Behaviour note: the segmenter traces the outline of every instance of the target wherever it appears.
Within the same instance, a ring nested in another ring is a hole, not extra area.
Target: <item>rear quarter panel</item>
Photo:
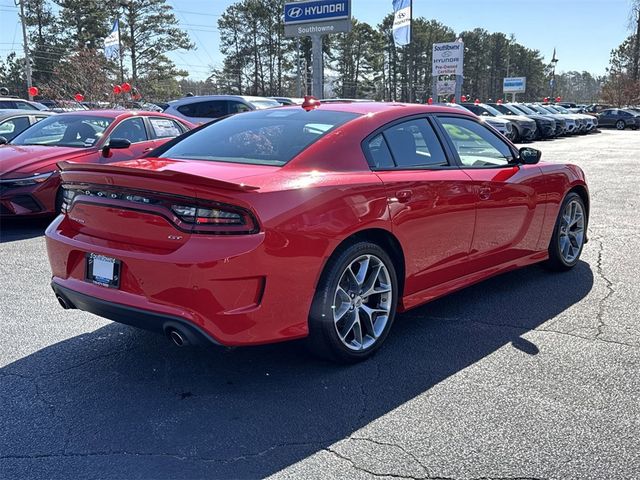
[[[569,191],[577,187],[583,187],[588,194],[588,188],[584,173],[579,166],[571,164],[563,164],[547,163],[541,162],[539,165],[545,178],[544,187],[544,196],[546,205],[545,216],[538,246],[538,250],[546,250],[549,244],[562,201]],[[587,210],[589,213],[591,203],[587,200]]]

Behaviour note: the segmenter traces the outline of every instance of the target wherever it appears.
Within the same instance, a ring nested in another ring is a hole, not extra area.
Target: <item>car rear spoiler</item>
[[[78,172],[113,174],[122,174],[130,176],[163,180],[184,184],[194,185],[205,187],[211,187],[235,191],[251,191],[258,190],[260,187],[214,179],[188,173],[171,170],[154,170],[143,168],[126,167],[113,165],[87,164],[64,161],[56,164],[61,172],[62,181],[68,181],[67,174]]]

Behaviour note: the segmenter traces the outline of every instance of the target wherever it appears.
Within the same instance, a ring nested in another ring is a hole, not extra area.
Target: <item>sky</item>
[[[611,50],[617,47],[631,32],[627,29],[630,0],[413,0],[414,16],[437,20],[459,32],[479,27],[489,31],[515,35],[517,41],[529,48],[539,50],[547,62],[551,59],[553,48],[557,48],[557,71],[584,70],[600,75],[605,73]],[[220,66],[223,58],[219,50],[218,18],[234,0],[167,0],[175,9],[178,20],[196,45],[196,50],[172,52],[170,56],[179,68],[187,70],[193,79],[205,79],[213,67]],[[9,52],[22,49],[22,36],[16,8],[12,0],[0,0],[0,58],[5,57]],[[392,0],[352,0],[352,14],[357,19],[376,26],[391,9]]]

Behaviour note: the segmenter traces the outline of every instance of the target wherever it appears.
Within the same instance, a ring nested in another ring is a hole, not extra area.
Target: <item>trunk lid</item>
[[[232,228],[216,224],[212,227],[203,227],[200,222],[199,208],[193,218],[180,217],[173,206],[211,207],[228,212],[236,210],[253,215],[252,207],[241,197],[260,188],[245,184],[237,178],[256,175],[256,169],[249,165],[228,165],[211,162],[182,161],[166,159],[145,158],[105,165],[64,162],[59,163],[63,186],[74,193],[73,202],[67,213],[66,219],[73,230],[84,235],[106,241],[142,247],[174,250],[187,241],[194,231],[201,232],[209,228],[212,233],[228,228],[230,233],[238,233]]]

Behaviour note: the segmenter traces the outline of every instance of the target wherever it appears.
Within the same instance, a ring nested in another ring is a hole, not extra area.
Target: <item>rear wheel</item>
[[[624,130],[626,128],[626,124],[625,124],[624,120],[620,120],[616,122],[616,129],[620,130]]]
[[[347,247],[332,257],[326,267],[318,286],[311,309],[309,320],[310,335],[308,341],[312,350],[323,357],[342,362],[354,362],[366,359],[378,349],[384,341],[392,325],[396,310],[398,293],[396,272],[392,261],[385,251],[377,245],[369,242],[358,242]]]
[[[576,192],[571,192],[565,198],[559,212],[554,231],[548,250],[549,254],[549,259],[547,263],[550,268],[561,271],[571,269],[578,263],[584,244],[586,237],[586,230],[588,221],[585,204],[580,196]]]

